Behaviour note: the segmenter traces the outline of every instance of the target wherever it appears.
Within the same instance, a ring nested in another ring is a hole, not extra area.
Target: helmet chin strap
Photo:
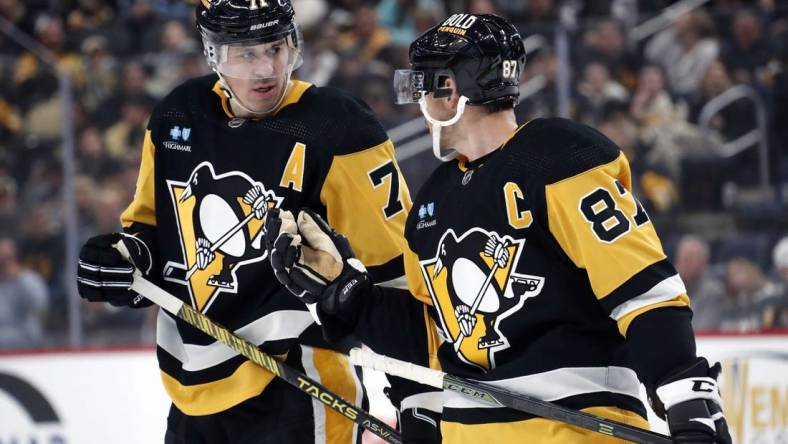
[[[442,127],[450,126],[456,123],[461,117],[464,112],[465,106],[469,99],[464,96],[460,96],[455,115],[450,119],[441,121],[434,118],[430,115],[427,109],[426,100],[423,94],[419,101],[421,111],[431,128],[433,153],[435,157],[444,162],[452,160],[458,155],[457,151],[453,149],[447,149],[443,155],[440,145],[440,137]]]

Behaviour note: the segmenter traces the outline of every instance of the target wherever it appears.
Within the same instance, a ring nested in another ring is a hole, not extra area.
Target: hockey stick
[[[188,270],[180,268],[180,264],[167,264],[163,274],[166,280],[174,280],[180,282],[187,282],[197,270],[197,260]],[[214,252],[243,227],[254,217],[254,211],[253,211],[240,221],[221,237],[217,241],[212,244],[209,250],[212,254]],[[179,271],[182,272],[176,276],[175,274]]]
[[[261,350],[254,344],[218,324],[202,313],[195,310],[189,305],[144,278],[135,267],[131,289],[183,320],[224,344],[293,386],[323,403],[340,414],[388,442],[394,444],[402,444],[401,438],[397,432],[385,423],[345,400],[316,381],[297,370],[275,359]],[[120,242],[115,246],[123,257],[128,260],[130,255],[124,244]]]
[[[458,393],[470,399],[497,407],[507,407],[543,418],[555,420],[603,434],[635,442],[649,444],[672,444],[673,440],[670,437],[634,426],[560,406],[553,403],[460,377],[374,353],[370,350],[354,348],[350,352],[350,362],[356,365],[377,370],[423,384]]]

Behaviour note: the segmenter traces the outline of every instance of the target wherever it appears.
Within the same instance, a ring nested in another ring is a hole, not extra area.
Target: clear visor
[[[408,69],[395,70],[393,84],[396,96],[396,104],[405,104],[418,103],[422,96],[426,93],[425,88],[425,73],[422,71],[416,71]]]
[[[452,89],[447,86],[447,80],[454,79],[454,75],[450,70],[444,69],[431,69],[427,71],[409,70],[396,70],[394,74],[394,87],[396,94],[396,104],[403,104],[418,103],[420,99],[429,93],[433,94],[433,98],[441,98],[450,97],[452,93]]]
[[[289,37],[274,42],[251,44],[230,44],[214,46],[215,52],[215,69],[224,76],[241,79],[259,79],[276,78],[287,74],[293,70],[300,59],[300,52]]]

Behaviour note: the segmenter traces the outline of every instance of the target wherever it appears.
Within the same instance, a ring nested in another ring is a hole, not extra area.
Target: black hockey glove
[[[697,358],[690,366],[667,377],[658,383],[655,392],[650,392],[649,396],[655,413],[664,419],[666,414],[670,434],[676,443],[712,443],[731,444],[731,437],[722,410],[722,404],[717,383],[717,378],[721,370],[719,362],[710,368],[705,358]]]
[[[441,414],[427,409],[417,408],[407,408],[398,413],[398,418],[399,428],[402,435],[403,442],[409,444],[439,444],[443,440],[441,439],[440,426]]]
[[[317,322],[321,325],[325,338],[333,343],[354,331],[363,302],[363,296],[372,286],[369,276],[363,264],[355,257],[347,239],[333,230],[320,216],[308,209],[303,209],[299,214],[297,224],[290,212],[273,210],[269,212],[266,224],[266,244],[275,276],[288,290],[306,303]]]
[[[139,238],[125,233],[111,233],[93,237],[88,240],[81,249],[79,257],[77,280],[79,295],[90,302],[108,302],[114,306],[128,306],[136,308],[148,306],[152,303],[130,289],[135,267],[141,270],[144,275],[150,275],[154,265],[152,254],[147,245]],[[122,241],[130,253],[133,264],[125,261],[114,245]]]

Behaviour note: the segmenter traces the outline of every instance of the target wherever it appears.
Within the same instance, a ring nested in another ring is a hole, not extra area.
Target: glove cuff
[[[683,379],[661,386],[656,389],[657,396],[667,410],[678,404],[691,400],[702,399],[712,401],[717,405],[721,407],[722,403],[716,381],[710,377],[696,377]]]
[[[655,386],[647,387],[648,397],[654,411],[659,417],[664,419],[666,410],[682,402],[692,399],[707,399],[720,406],[722,404],[717,386],[716,379],[722,369],[718,363],[710,367],[706,358],[698,357],[688,365],[665,376]]]

